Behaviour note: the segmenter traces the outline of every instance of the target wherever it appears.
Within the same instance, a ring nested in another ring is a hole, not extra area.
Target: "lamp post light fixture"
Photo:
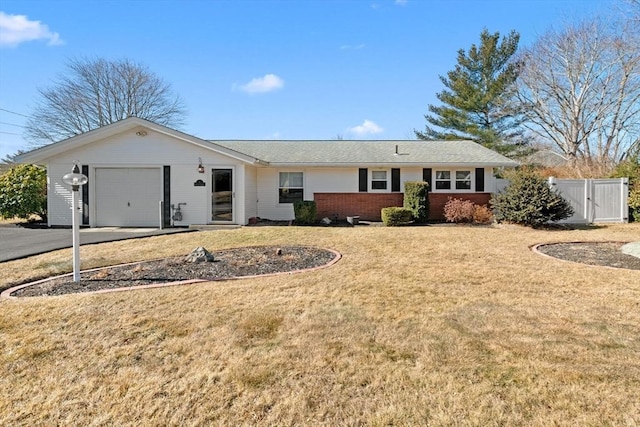
[[[71,186],[72,190],[72,218],[73,240],[73,278],[74,282],[80,281],[80,255],[79,248],[80,244],[79,233],[79,218],[78,195],[79,187],[86,184],[88,181],[88,177],[80,173],[79,166],[75,164],[71,173],[65,174],[62,178],[63,182]]]

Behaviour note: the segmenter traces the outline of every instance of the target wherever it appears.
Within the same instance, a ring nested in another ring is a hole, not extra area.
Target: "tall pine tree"
[[[469,139],[506,155],[521,154],[526,143],[520,126],[523,120],[519,104],[514,102],[515,82],[518,77],[520,65],[512,59],[518,48],[519,34],[513,30],[500,41],[500,33],[490,34],[485,28],[480,35],[480,47],[473,44],[468,52],[459,49],[456,68],[440,78],[446,89],[437,94],[437,98],[444,104],[440,106],[429,105],[430,115],[424,115],[428,123],[424,132],[415,131],[417,138],[427,140],[440,140]]]

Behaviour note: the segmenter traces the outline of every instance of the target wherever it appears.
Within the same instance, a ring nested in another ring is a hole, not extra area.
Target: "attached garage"
[[[162,199],[162,176],[160,168],[101,168],[95,168],[95,186],[96,226],[139,227],[157,227],[160,222],[160,208],[159,204]]]

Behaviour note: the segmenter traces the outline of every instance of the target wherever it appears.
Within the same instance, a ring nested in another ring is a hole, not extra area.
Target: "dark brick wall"
[[[448,202],[449,198],[454,198],[466,200],[470,200],[474,203],[480,205],[489,205],[491,193],[429,193],[430,211],[430,220],[444,220],[444,205]]]
[[[381,209],[386,207],[403,205],[403,193],[314,193],[314,198],[317,208],[317,214],[318,218],[328,217],[331,218],[337,213],[339,219],[343,219],[349,216],[359,215],[361,220],[370,221],[381,221]]]
[[[332,219],[336,213],[339,219],[343,219],[349,216],[359,215],[361,220],[370,221],[381,221],[380,213],[382,208],[393,206],[403,206],[403,193],[314,193],[314,199],[316,203],[318,218],[328,217]],[[491,194],[487,193],[429,193],[430,209],[430,220],[444,220],[444,206],[450,198],[457,198],[465,200],[470,200],[476,204],[488,206]]]

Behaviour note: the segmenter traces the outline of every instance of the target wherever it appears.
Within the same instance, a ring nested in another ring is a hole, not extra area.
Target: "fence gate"
[[[573,216],[560,222],[566,223],[623,222],[628,222],[628,178],[610,179],[558,179],[550,176],[549,184],[571,204],[575,211]]]

